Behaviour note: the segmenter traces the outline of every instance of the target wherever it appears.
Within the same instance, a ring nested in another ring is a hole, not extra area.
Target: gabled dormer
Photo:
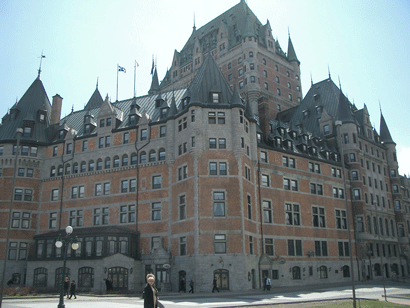
[[[89,110],[84,116],[84,135],[88,135],[91,134],[97,125],[95,121],[94,122],[94,117]]]
[[[130,107],[130,110],[128,118],[128,126],[134,126],[137,124],[140,117],[140,115],[138,111],[139,107],[137,104],[135,98]]]

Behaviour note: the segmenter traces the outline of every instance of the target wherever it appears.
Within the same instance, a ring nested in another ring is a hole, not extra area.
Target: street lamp
[[[64,301],[64,281],[66,273],[66,259],[67,245],[71,243],[71,248],[76,251],[79,247],[79,245],[76,238],[71,238],[70,235],[71,235],[73,231],[73,227],[71,226],[67,226],[65,230],[66,232],[66,236],[64,237],[59,237],[55,244],[56,248],[62,248],[63,258],[64,259],[63,266],[63,270],[61,282],[60,293],[60,298],[58,306],[58,308],[65,308]]]
[[[371,257],[373,253],[373,251],[369,249],[366,253],[369,259],[370,267],[369,274],[369,278],[371,281],[372,277],[372,268]]]

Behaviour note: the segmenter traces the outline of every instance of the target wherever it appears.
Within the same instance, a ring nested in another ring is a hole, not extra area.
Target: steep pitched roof
[[[36,78],[18,102],[11,108],[10,112],[3,117],[1,126],[0,127],[0,135],[3,141],[10,140],[16,140],[16,129],[26,127],[28,122],[30,122],[29,126],[32,126],[32,131],[30,137],[22,136],[22,142],[46,143],[47,141],[46,129],[49,125],[51,109],[51,105],[42,82],[39,78]],[[45,117],[44,121],[39,121],[39,110]]]
[[[297,57],[289,34],[288,45],[288,49],[287,56],[289,61],[297,61],[299,64],[300,62]]]
[[[87,110],[89,110],[100,107],[102,105],[103,101],[102,97],[98,89],[98,87],[97,86],[94,92],[90,98],[84,109]]]
[[[381,112],[380,127],[380,135],[381,141],[383,141],[385,143],[395,143],[392,138],[390,133],[386,122],[382,113]]]
[[[348,102],[347,99],[341,90],[340,93],[338,108],[336,120],[338,120],[342,122],[343,123],[356,123],[351,110],[351,106]]]
[[[153,75],[150,89],[148,93],[150,94],[154,94],[158,92],[160,89],[158,78],[157,70],[155,66],[154,74]]]

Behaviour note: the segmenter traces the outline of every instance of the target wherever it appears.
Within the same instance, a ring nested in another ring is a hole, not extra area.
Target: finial
[[[75,112],[74,111],[74,105],[73,103],[71,113]]]
[[[312,73],[310,71],[311,82],[311,86],[313,86],[313,82]]]
[[[340,76],[338,76],[339,83],[339,87],[342,92],[341,80],[340,82]]]
[[[195,13],[194,11],[193,22],[193,29],[195,30],[196,29],[195,20]]]
[[[290,37],[290,30],[288,25],[288,37]]]
[[[99,77],[97,77],[96,87],[98,90],[98,83]]]
[[[328,63],[328,73],[329,79],[331,79],[330,68]]]
[[[380,113],[382,113],[381,104],[379,99],[379,105]]]
[[[42,53],[40,57],[39,56],[40,60],[40,63],[38,71],[38,79],[40,79],[41,70],[42,60],[44,57],[45,59],[45,55],[43,55],[43,50]]]

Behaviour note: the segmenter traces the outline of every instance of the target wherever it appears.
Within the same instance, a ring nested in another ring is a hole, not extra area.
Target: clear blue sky
[[[151,83],[150,71],[153,54],[157,58],[158,78],[162,79],[172,60],[174,50],[181,50],[192,31],[194,16],[197,29],[239,2],[239,0],[212,0],[202,1],[182,0],[118,1],[92,0],[51,1],[1,0],[0,5],[0,103],[0,113],[1,117],[21,97],[36,77],[42,51],[46,57],[43,61],[41,78],[50,98],[57,93],[64,98],[62,116],[69,114],[73,105],[75,110],[82,109],[94,91],[98,77],[100,91],[104,99],[107,93],[113,102],[116,95],[116,64],[124,66],[128,72],[119,75],[119,100],[134,96],[134,60],[138,61],[137,76],[137,96],[146,95]],[[312,75],[313,81],[317,82],[328,77],[328,66],[334,83],[339,84],[339,77],[344,92],[359,109],[366,104],[370,112],[372,122],[378,132],[380,119],[379,102],[393,138],[397,145],[401,174],[410,174],[410,143],[408,121],[409,117],[410,59],[410,2],[405,0],[331,0],[247,0],[248,5],[264,25],[269,19],[274,37],[278,38],[283,49],[287,50],[288,28],[301,66],[302,90],[304,95],[309,89]]]

